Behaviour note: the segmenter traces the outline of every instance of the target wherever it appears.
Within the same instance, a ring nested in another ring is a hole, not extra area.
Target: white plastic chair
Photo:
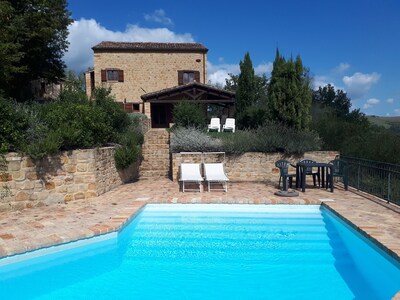
[[[182,183],[182,192],[189,191],[197,191],[202,192],[202,183],[204,180],[200,173],[200,164],[196,163],[182,163],[180,167],[180,177],[179,181],[183,182]],[[185,183],[199,184],[198,190],[193,188],[191,189],[185,188]]]
[[[232,131],[234,134],[235,130],[235,119],[233,118],[227,118],[224,125],[223,126],[223,131]]]
[[[229,180],[226,174],[225,173],[223,163],[204,163],[204,171],[205,179],[208,184],[208,191],[212,190],[211,189],[211,183],[218,183],[222,184],[222,188],[223,191],[227,192],[227,183]],[[221,190],[221,189],[213,189],[216,190]]]
[[[211,118],[210,124],[208,126],[208,131],[207,129],[208,133],[210,130],[217,130],[219,133],[221,129],[220,118]]]

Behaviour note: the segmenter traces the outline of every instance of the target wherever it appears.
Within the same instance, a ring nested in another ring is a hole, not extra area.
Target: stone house
[[[64,87],[64,80],[62,79],[60,80],[56,83],[50,82],[47,80],[43,78],[39,79],[33,80],[31,82],[31,90],[33,95],[33,99],[37,101],[44,101],[49,99],[53,99],[57,98],[63,89]]]
[[[200,43],[160,43],[102,42],[92,48],[94,52],[94,67],[85,72],[86,92],[90,98],[94,88],[98,86],[110,87],[117,102],[128,112],[140,112],[148,116],[151,120],[152,127],[159,128],[167,128],[172,121],[172,113],[173,105],[180,101],[190,101],[204,104],[204,110],[210,104],[215,104],[225,108],[226,115],[232,115],[235,94],[207,84],[207,48]]]

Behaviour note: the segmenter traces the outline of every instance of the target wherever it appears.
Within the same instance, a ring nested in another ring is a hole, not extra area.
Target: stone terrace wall
[[[34,162],[28,157],[22,157],[15,153],[9,153],[6,157],[8,164],[8,180],[6,183],[12,195],[0,199],[0,211],[15,210],[40,206],[51,204],[91,198],[100,195],[137,176],[137,165],[132,166],[123,172],[118,172],[115,167],[114,160],[114,154],[115,150],[112,146],[103,148],[78,150],[63,152],[58,155]]]
[[[266,153],[250,152],[239,155],[227,154],[225,157],[225,170],[231,182],[232,181],[263,181],[276,183],[279,178],[279,169],[275,167],[275,162],[280,159],[285,159],[295,163],[304,158],[309,158],[319,162],[328,162],[334,159],[340,153],[333,151],[315,151],[313,152],[307,152],[301,156],[290,156],[279,153]],[[222,162],[224,158],[223,154],[207,154],[203,155],[200,153],[174,153],[172,156],[172,176],[175,181],[179,179],[179,167],[182,162],[188,162],[199,163],[203,160],[206,162]],[[289,171],[294,173],[295,169]]]

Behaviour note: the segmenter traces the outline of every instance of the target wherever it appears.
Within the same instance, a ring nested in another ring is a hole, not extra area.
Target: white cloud
[[[135,25],[128,24],[125,31],[113,31],[104,27],[94,19],[82,19],[73,22],[69,27],[69,33],[68,40],[70,44],[69,48],[64,57],[66,63],[68,68],[78,72],[85,70],[89,67],[93,66],[93,52],[91,48],[102,41],[140,42],[193,42],[194,40],[190,33],[178,34],[166,28],[154,28],[154,29],[142,27]]]
[[[239,75],[240,71],[240,67],[239,64],[219,64],[215,65],[208,61],[208,79],[211,84],[215,84],[221,86],[225,86],[225,79],[230,78],[229,74]],[[255,74],[260,75],[265,74],[268,76],[272,70],[273,63],[269,62],[267,63],[259,64],[254,68]]]
[[[394,99],[392,98],[388,98],[386,101],[387,103],[392,104],[394,103]]]
[[[330,83],[332,85],[333,85],[330,81],[329,77],[325,76],[314,76],[312,80],[313,89],[318,90],[319,87],[323,87]]]
[[[400,108],[394,110],[395,115],[396,115],[400,116]]]
[[[372,105],[367,103],[365,105],[364,103],[363,109],[368,109],[372,107]]]
[[[159,10],[155,10],[152,14],[144,14],[144,18],[147,22],[148,21],[159,23],[166,25],[173,25],[173,21],[168,17],[166,15],[165,11],[162,9],[157,9]]]
[[[376,105],[376,104],[380,103],[380,100],[375,98],[371,98],[367,100],[367,103],[372,105]]]
[[[375,72],[374,72],[370,74],[365,74],[358,72],[353,74],[353,76],[344,76],[342,80],[343,80],[343,82],[347,88],[347,92],[352,99],[358,99],[365,95],[371,87],[374,84],[379,81],[381,75]]]
[[[216,84],[222,86],[226,85],[225,84],[225,79],[229,78],[229,74],[234,74],[236,75],[240,73],[240,68],[238,64],[223,64],[215,65],[210,62],[209,61],[207,66],[208,74],[208,79],[212,84]]]
[[[375,98],[371,98],[367,100],[363,107],[365,109],[367,109],[373,107],[375,105],[379,104],[380,102],[380,100]]]
[[[334,69],[334,73],[342,73],[349,69],[350,68],[350,64],[346,63],[341,63],[336,67]]]
[[[265,74],[269,76],[272,71],[273,67],[273,63],[271,62],[266,63],[260,64],[254,68],[256,74],[259,75]]]

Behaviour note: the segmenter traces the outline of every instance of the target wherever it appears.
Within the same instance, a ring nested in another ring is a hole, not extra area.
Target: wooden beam
[[[189,102],[200,103],[211,103],[209,104],[215,103],[219,103],[234,104],[236,100],[232,99],[200,99],[196,100],[192,99],[191,100],[173,99],[163,99],[165,100],[159,99],[150,99],[152,100],[147,100],[147,102],[152,103],[175,103],[187,101]]]

